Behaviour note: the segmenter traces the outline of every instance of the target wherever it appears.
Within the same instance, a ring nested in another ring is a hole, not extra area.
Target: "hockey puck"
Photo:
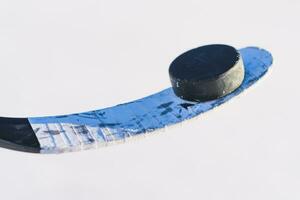
[[[169,70],[170,79],[175,94],[180,98],[191,101],[206,101],[216,99],[224,96],[236,90],[241,84],[244,78],[244,68],[242,58],[237,50],[233,47],[227,45],[217,44],[212,45],[207,45],[193,49],[184,53],[175,59],[171,64]]]

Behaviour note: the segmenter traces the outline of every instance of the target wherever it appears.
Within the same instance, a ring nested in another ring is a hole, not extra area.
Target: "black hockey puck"
[[[215,44],[213,45],[207,45],[190,50],[176,58],[171,64],[169,69],[169,73],[173,89],[177,96],[186,100],[193,101],[206,101],[222,97],[232,92],[240,86],[244,78],[244,68],[242,59],[238,51],[233,47],[227,45]]]

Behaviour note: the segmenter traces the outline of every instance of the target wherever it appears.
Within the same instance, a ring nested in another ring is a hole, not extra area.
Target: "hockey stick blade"
[[[217,99],[204,102],[195,102],[187,101],[177,97],[171,87],[160,92],[133,102],[122,104],[112,107],[83,113],[48,117],[22,118],[0,118],[0,147],[26,152],[43,153],[59,153],[75,151],[86,149],[95,148],[134,137],[150,133],[158,129],[189,119],[214,108],[224,103],[240,93],[249,87],[262,77],[268,70],[272,63],[273,59],[270,53],[265,50],[255,47],[248,47],[239,50],[244,62],[245,72],[245,77],[240,87],[232,93]]]

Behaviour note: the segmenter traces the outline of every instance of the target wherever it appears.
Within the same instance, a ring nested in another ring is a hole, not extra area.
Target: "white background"
[[[226,43],[239,48],[253,45],[263,47],[271,51],[274,57],[274,65],[269,74],[242,95],[214,110],[197,118],[167,129],[161,134],[128,143],[90,151],[60,155],[36,155],[0,149],[0,192],[2,200],[37,199],[72,199],[76,200],[89,199],[150,199],[190,199],[231,200],[300,199],[300,155],[299,106],[300,96],[299,92],[300,80],[299,72],[300,3],[296,0],[274,1],[250,0],[246,1],[236,0],[217,1],[183,0],[148,1],[134,0],[50,0],[0,0],[0,88],[1,94],[0,115],[15,117],[60,114],[84,111],[105,107],[137,99],[161,90],[170,86],[167,70],[170,63],[176,56],[189,49],[211,43]]]

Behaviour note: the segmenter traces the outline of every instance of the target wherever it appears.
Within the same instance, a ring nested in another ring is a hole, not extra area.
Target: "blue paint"
[[[271,54],[264,50],[253,47],[248,47],[240,50],[244,62],[245,70],[245,78],[241,86],[234,92],[222,98],[201,103],[190,102],[178,98],[173,92],[172,88],[166,89],[158,93],[130,103],[123,104],[108,108],[77,114],[50,117],[28,118],[39,139],[43,150],[47,153],[68,151],[75,146],[68,137],[68,144],[64,144],[63,147],[56,143],[47,145],[47,140],[40,141],[41,136],[50,138],[52,142],[57,138],[50,134],[46,135],[48,124],[54,124],[59,127],[58,131],[65,137],[66,135],[63,127],[67,128],[69,131],[74,129],[74,133],[68,133],[76,135],[80,142],[81,146],[88,145],[95,143],[105,143],[111,141],[117,141],[132,136],[143,134],[189,119],[216,107],[227,101],[249,87],[265,74],[272,63],[272,58]],[[85,131],[76,131],[76,128],[84,129]]]

